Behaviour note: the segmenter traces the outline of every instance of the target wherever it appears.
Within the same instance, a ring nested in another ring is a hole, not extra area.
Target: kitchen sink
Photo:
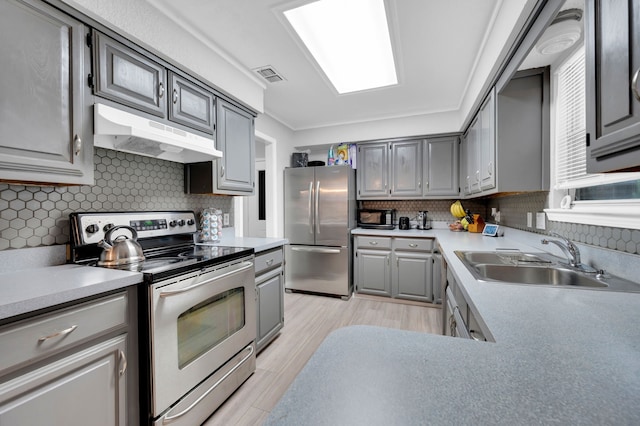
[[[529,253],[505,250],[488,252],[476,251],[455,251],[456,255],[479,282],[489,282],[515,284],[524,284],[565,287],[570,288],[585,288],[617,291],[640,292],[640,284],[617,277],[600,271],[596,271],[587,265],[583,269],[572,267],[553,256],[546,253]]]
[[[502,264],[535,263],[551,263],[550,261],[542,258],[537,254],[525,253],[514,251],[482,252],[468,251],[466,252],[456,252],[462,260],[472,264]]]
[[[518,283],[523,284],[534,284],[587,287],[606,288],[608,285],[594,277],[593,278],[585,274],[567,269],[556,267],[549,267],[510,265],[478,264],[475,269],[481,277],[487,280]]]

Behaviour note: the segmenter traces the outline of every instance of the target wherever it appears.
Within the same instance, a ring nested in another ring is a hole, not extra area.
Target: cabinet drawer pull
[[[412,243],[408,245],[410,246],[408,247],[416,248],[414,247],[418,247],[418,244],[414,243]]]
[[[372,245],[376,245],[379,243],[376,241],[370,241],[369,244]]]
[[[640,101],[640,94],[638,88],[638,80],[640,72],[640,68],[638,68],[633,77],[631,84],[631,88],[633,92],[636,99],[636,100]]]
[[[40,337],[38,340],[39,343],[45,342],[46,340],[60,336],[63,336],[68,334],[72,332],[79,326],[75,325],[74,325],[66,329],[52,334],[47,336]]]
[[[274,260],[275,259],[270,259],[265,262],[267,264],[265,265],[271,266],[273,264]]]
[[[77,135],[75,135],[74,140],[74,149],[75,155],[79,155],[81,151],[82,147],[82,142],[81,138]]]
[[[159,83],[158,88],[158,94],[159,98],[162,98],[164,96],[165,90],[163,83]]]
[[[124,375],[127,369],[128,364],[127,361],[126,356],[122,350],[119,350],[119,355],[120,363],[121,367],[119,371],[119,375],[122,376]]]
[[[174,89],[173,92],[173,103],[176,104],[177,104],[178,98],[178,94],[176,89]]]

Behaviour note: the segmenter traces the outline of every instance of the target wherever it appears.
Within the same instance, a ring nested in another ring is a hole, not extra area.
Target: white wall
[[[190,71],[207,80],[210,84],[259,112],[263,111],[264,90],[266,86],[248,71],[234,63],[234,61],[212,46],[173,22],[144,0],[62,0],[70,6],[160,56],[171,58],[171,62],[178,64],[186,71]]]

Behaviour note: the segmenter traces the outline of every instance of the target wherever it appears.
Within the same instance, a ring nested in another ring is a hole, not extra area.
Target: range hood
[[[118,109],[101,103],[94,103],[94,145],[99,147],[167,160],[182,163],[201,162],[222,157],[222,152],[215,149],[215,139],[205,137]]]

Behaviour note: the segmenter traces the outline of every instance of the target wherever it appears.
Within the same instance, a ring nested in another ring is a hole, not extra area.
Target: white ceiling
[[[489,35],[504,4],[515,0],[386,0],[400,84],[396,86],[351,94],[338,95],[289,29],[279,12],[287,6],[298,5],[302,1],[262,0],[155,0],[149,2],[183,27],[201,34],[247,69],[253,69],[267,65],[276,69],[287,81],[266,84],[264,108],[266,113],[294,130],[306,129],[378,119],[399,117],[459,110],[476,68],[487,48]],[[523,11],[528,0],[521,0]]]

